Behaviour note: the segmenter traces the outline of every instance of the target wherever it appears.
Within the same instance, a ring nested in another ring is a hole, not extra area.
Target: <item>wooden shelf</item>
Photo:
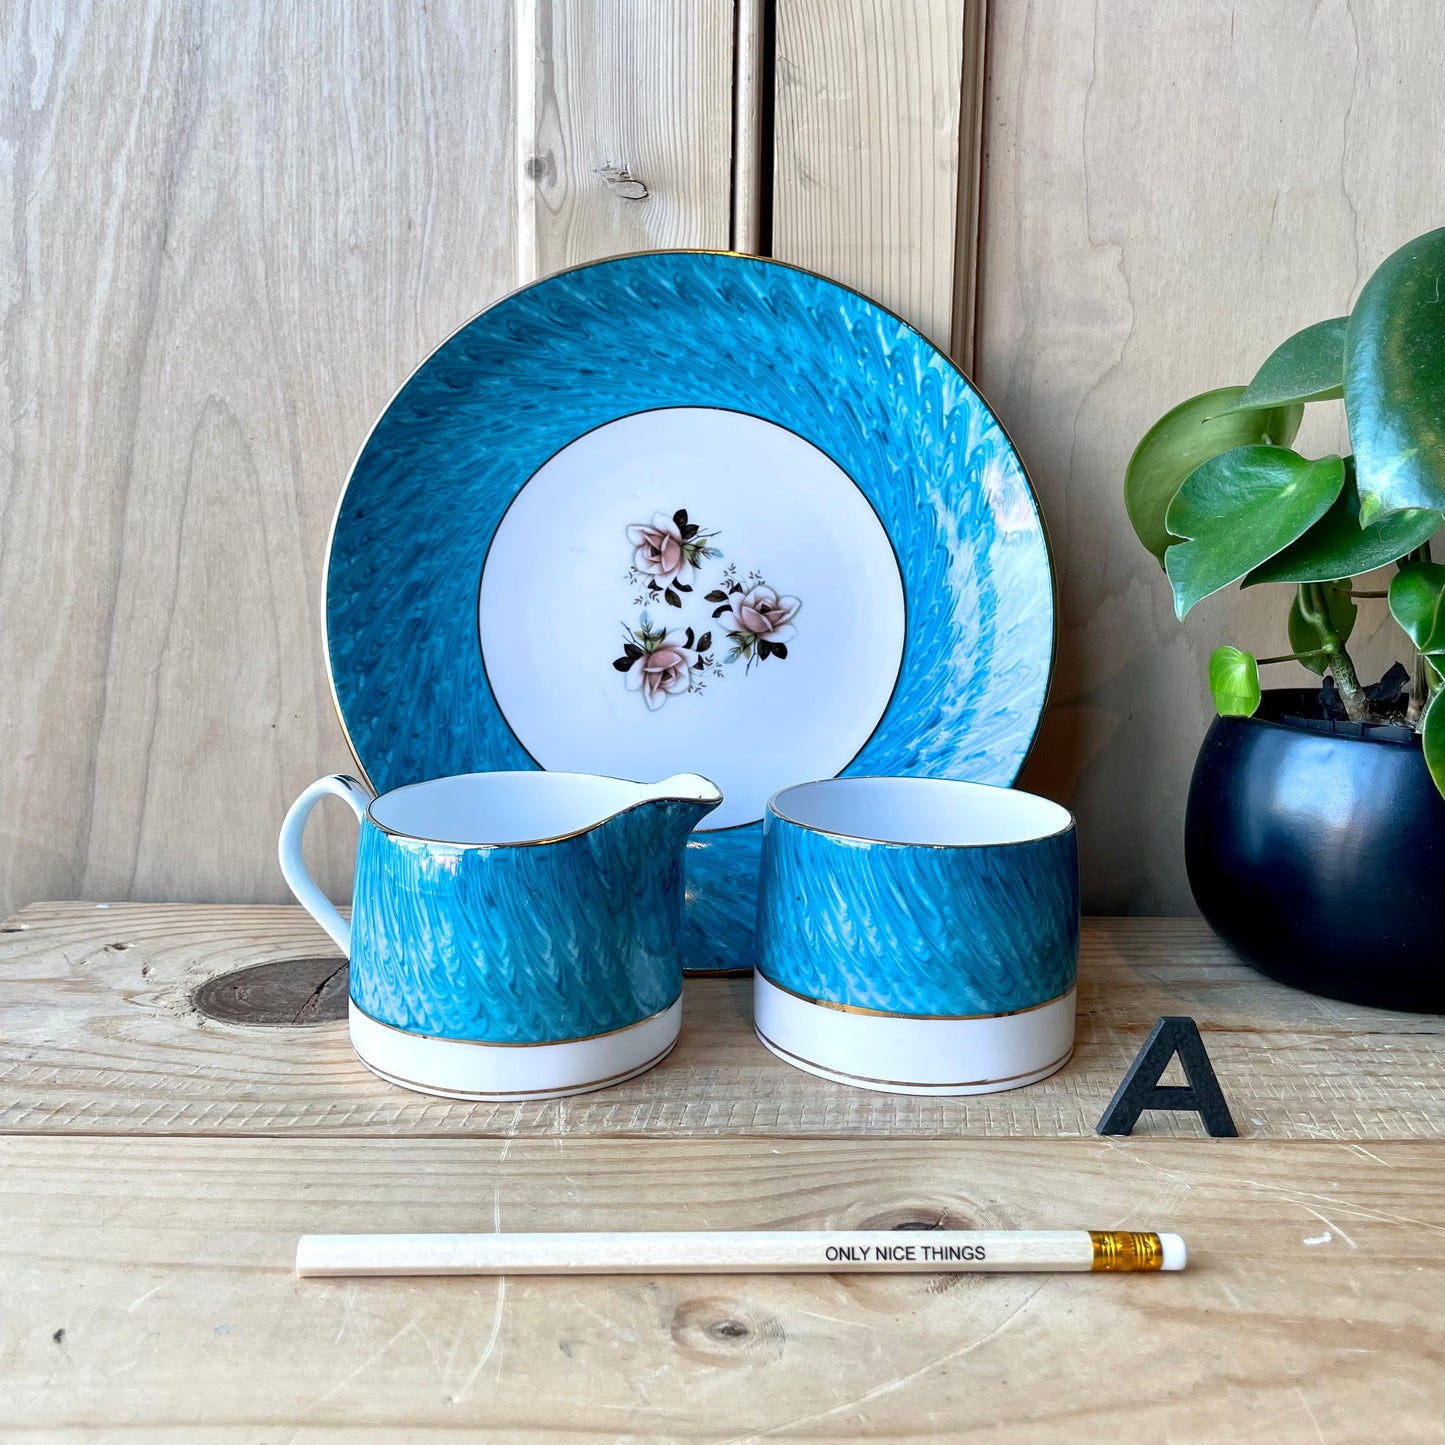
[[[914,1099],[850,1089],[792,1070],[757,1044],[752,1031],[749,979],[691,979],[681,1041],[665,1063],[630,1083],[558,1103],[474,1104],[433,1099],[393,1087],[368,1074],[349,1049],[344,1023],[287,1028],[230,1025],[203,1018],[190,1004],[192,992],[209,978],[263,962],[337,954],[329,940],[298,907],[35,904],[2,926],[0,958],[5,1026],[0,1032],[0,1132],[250,1135],[556,1136],[1089,1137],[1122,1074],[1160,1014],[1196,1017],[1244,1137],[1284,1139],[1445,1138],[1445,1019],[1388,1013],[1325,1001],[1270,983],[1244,967],[1196,920],[1090,919],[1084,928],[1076,1054],[1063,1072],[1028,1089],[968,1099]],[[1193,1116],[1145,1115],[1135,1135],[1200,1136]]]
[[[684,1039],[667,1064],[627,1086],[561,1103],[484,1107],[425,1100],[373,1080],[349,1055],[343,1024],[274,1028],[203,1021],[188,999],[208,977],[259,963],[333,953],[299,909],[44,903],[0,925],[0,1428],[120,1440],[257,1441],[313,1431],[327,1440],[470,1439],[482,1427],[532,1439],[1011,1438],[1031,1440],[1440,1438],[1445,1269],[1445,1030],[1440,1019],[1382,1013],[1312,999],[1257,979],[1193,922],[1090,920],[1084,935],[1078,1055],[1056,1080],[985,1100],[908,1100],[851,1091],[786,1069],[751,1038],[746,980],[689,982]],[[1176,1228],[1190,1241],[1191,1267],[1181,1276],[809,1277],[299,1281],[289,1271],[297,1235],[308,1230],[929,1227]],[[1096,1139],[1092,1125],[1155,1016],[1189,1012],[1199,1021],[1244,1138],[1203,1141],[1194,1120],[1147,1116],[1129,1140]]]

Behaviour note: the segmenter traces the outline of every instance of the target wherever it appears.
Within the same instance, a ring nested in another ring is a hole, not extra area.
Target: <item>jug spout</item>
[[[722,793],[709,779],[694,773],[680,773],[656,783],[641,785],[634,806],[655,803],[667,803],[680,805],[673,810],[679,821],[679,830],[684,836],[724,800]]]

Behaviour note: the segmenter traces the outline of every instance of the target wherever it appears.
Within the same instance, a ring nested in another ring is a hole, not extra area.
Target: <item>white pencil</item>
[[[1069,1231],[830,1231],[623,1233],[551,1233],[312,1235],[299,1239],[295,1271],[302,1276],[617,1274],[721,1274],[859,1272],[1057,1272],[1181,1270],[1186,1262],[1186,1245],[1179,1234],[1077,1230]]]

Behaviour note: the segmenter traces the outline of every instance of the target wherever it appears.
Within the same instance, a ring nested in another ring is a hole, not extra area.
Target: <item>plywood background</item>
[[[932,0],[925,4],[898,4],[888,0],[784,0],[777,6],[772,255],[846,282],[905,317],[945,350],[952,342],[965,0]]]
[[[375,413],[415,363],[461,321],[518,282],[581,259],[650,246],[726,246],[732,210],[735,27],[766,9],[754,0],[375,0],[98,3],[3,0],[0,225],[0,910],[43,897],[280,900],[273,836],[287,802],[313,776],[348,764],[326,690],[317,611],[326,532],[346,470]],[[1042,494],[1059,558],[1064,625],[1055,700],[1026,781],[1074,805],[1080,822],[1090,908],[1179,912],[1189,907],[1179,858],[1183,787],[1208,714],[1202,664],[1217,639],[1274,649],[1272,602],[1217,600],[1178,629],[1155,566],[1127,533],[1118,482],[1134,440],[1160,410],[1189,391],[1243,377],[1288,330],[1342,310],[1376,260],[1441,217],[1445,107],[1436,67],[1445,18],[1428,0],[1276,0],[1264,7],[988,0],[977,327],[956,321],[973,274],[972,170],[981,0],[778,0],[763,235],[776,253],[868,289],[966,359],[1016,437]],[[353,827],[327,817],[312,840],[320,878],[345,893]]]
[[[1445,90],[1430,59],[1445,41],[1445,9],[1432,0],[1276,0],[1260,5],[1115,0],[1094,7],[1067,0],[991,0],[976,377],[1015,437],[1042,497],[1059,570],[1063,623],[1052,707],[1024,782],[1069,802],[1078,814],[1088,906],[1106,912],[1183,912],[1191,907],[1182,866],[1183,803],[1194,756],[1211,713],[1204,673],[1211,648],[1225,640],[1269,654],[1283,652],[1287,588],[1218,596],[1176,625],[1165,580],[1129,530],[1120,495],[1122,472],[1136,440],[1164,409],[1196,391],[1247,379],[1276,343],[1299,327],[1346,311],[1372,268],[1399,244],[1445,220]],[[1394,640],[1379,603],[1363,603],[1358,635],[1380,631],[1358,660],[1382,671]],[[1321,409],[1299,440],[1327,452],[1338,445],[1339,419]],[[1309,676],[1294,666],[1267,670],[1281,686]]]
[[[733,20],[730,0],[438,0],[426,6],[377,0],[15,4],[2,3],[5,88],[0,150],[0,402],[5,416],[0,491],[0,914],[37,897],[282,899],[274,836],[288,802],[314,776],[350,766],[330,701],[321,652],[319,601],[326,534],[345,474],[376,413],[417,362],[468,316],[541,270],[648,245],[727,245]],[[339,896],[348,889],[354,823],[328,816],[308,839],[319,878]],[[650,193],[643,203],[619,177],[634,174]]]

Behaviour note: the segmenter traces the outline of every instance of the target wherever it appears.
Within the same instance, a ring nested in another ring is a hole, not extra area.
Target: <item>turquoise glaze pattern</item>
[[[758,913],[760,973],[771,982],[813,1000],[891,1013],[933,1017],[1001,1014],[1034,1007],[1065,994],[1075,983],[1079,940],[1080,898],[1075,828],[1025,843],[974,847],[916,846],[845,838],[801,826],[771,813],[766,816]]]
[[[707,805],[668,799],[629,809],[574,837],[533,845],[452,845],[391,835],[368,819],[360,832],[354,893],[350,987],[352,1001],[373,1018],[402,1030],[441,1038],[512,1044],[564,1042],[625,1028],[667,1008],[678,998],[682,986],[683,840]]]
[[[874,508],[897,553],[907,608],[905,655],[891,704],[847,772],[944,777],[1006,785],[1014,781],[1032,741],[1048,688],[1055,639],[1051,571],[1041,518],[1026,476],[1004,431],[967,379],[918,332],[867,299],[828,280],[776,263],[731,254],[658,252],[606,261],[556,275],[500,301],[444,342],[399,392],[358,457],[336,517],[327,571],[328,658],[337,701],[358,760],[379,792],[440,775],[537,766],[510,729],[488,686],[478,634],[477,590],[491,539],[510,502],[541,465],[580,435],[619,417],[662,407],[712,407],[763,417],[819,447],[856,483]],[[733,967],[750,962],[759,824],[698,835],[688,852],[688,967]]]

